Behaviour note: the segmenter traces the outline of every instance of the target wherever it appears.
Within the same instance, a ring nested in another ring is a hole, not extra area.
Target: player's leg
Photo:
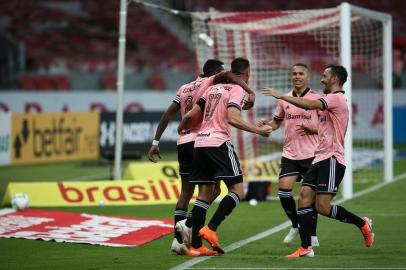
[[[188,237],[190,240],[190,236],[182,234],[182,231],[178,228],[181,222],[185,222],[187,217],[187,210],[189,202],[193,194],[193,190],[191,190],[188,179],[182,176],[182,180],[181,192],[178,201],[176,205],[175,214],[175,226],[174,239],[171,246],[171,250],[176,253],[180,255],[182,254],[186,254],[188,249],[187,247]],[[189,230],[185,232],[189,235]]]
[[[292,192],[294,185],[297,181],[299,179],[300,169],[299,163],[295,160],[287,159],[289,158],[282,157],[281,162],[281,170],[279,175],[278,188],[278,195],[283,209],[285,213],[290,220],[292,224],[289,233],[285,237],[283,241],[284,243],[288,243],[292,242],[295,237],[299,234],[298,228],[297,211],[295,199],[293,197]]]
[[[310,167],[305,176],[302,185],[299,198],[298,205],[298,216],[299,230],[301,241],[301,247],[291,254],[285,257],[290,259],[302,257],[314,257],[314,252],[311,245],[311,235],[313,224],[313,206],[315,199],[315,190],[317,186],[317,175],[318,167],[316,163]]]
[[[309,186],[303,185],[301,189],[300,195],[298,203],[298,212],[299,228],[301,240],[301,247],[306,248],[313,245],[311,243],[311,238],[314,220],[313,215],[314,217],[313,208],[315,197],[315,191]]]
[[[191,171],[192,163],[194,152],[194,142],[190,142],[186,143],[177,145],[177,149],[179,166],[179,173],[181,177],[181,190],[176,206],[174,216],[175,225],[174,236],[177,242],[173,241],[171,248],[171,250],[177,253],[184,253],[184,248],[183,246],[184,240],[182,235],[177,228],[177,223],[187,218],[187,211],[189,202],[193,194],[194,185],[189,185],[189,178]]]
[[[313,209],[312,215],[313,221],[313,223],[311,235],[311,243],[312,247],[317,247],[320,245],[319,242],[317,235],[317,227],[318,215],[317,211],[315,207],[315,203],[312,205]],[[314,158],[310,158],[308,159],[300,160],[298,161],[300,174],[299,179],[303,178],[311,166]]]
[[[216,251],[220,253],[225,253],[224,248],[219,244],[217,233],[217,229],[226,218],[231,214],[234,209],[239,203],[243,195],[243,183],[242,182],[231,185],[227,187],[229,192],[221,201],[216,211],[207,225],[202,228],[199,232],[203,239],[205,239],[212,247]]]
[[[193,170],[188,183],[197,184],[199,188],[199,193],[192,210],[192,234],[191,245],[188,254],[190,256],[208,256],[215,255],[218,253],[208,249],[202,245],[202,240],[199,234],[199,230],[204,226],[205,222],[206,214],[211,202],[216,182],[213,179],[213,174],[212,165],[207,154],[207,148],[196,148],[195,151]]]
[[[242,172],[238,158],[231,143],[227,142],[211,153],[215,166],[215,179],[223,179],[227,186],[229,192],[222,200],[213,216],[207,226],[204,227],[200,232],[201,236],[210,243],[214,250],[216,250],[221,253],[224,253],[224,251],[219,243],[216,231],[218,227],[231,213],[238,204],[243,196],[243,181]]]
[[[295,182],[296,184],[297,175],[292,176],[287,176],[279,179],[278,188],[278,195],[283,209],[285,213],[290,220],[292,224],[291,228],[289,232],[285,237],[283,241],[284,243],[288,243],[292,242],[294,238],[298,233],[298,226],[297,213],[295,200],[293,197],[292,192]]]
[[[208,227],[215,232],[220,225],[225,219],[225,218],[229,216],[236,206],[239,204],[240,200],[243,196],[243,183],[241,182],[228,186],[228,189],[229,193],[222,199],[215,213],[208,224]]]
[[[331,205],[331,201],[336,194],[345,172],[345,166],[336,161],[335,157],[332,157],[321,162],[322,164],[320,172],[320,176],[317,190],[316,201],[316,208],[319,213],[327,217],[339,220],[341,222],[353,224],[358,227],[363,235],[365,244],[368,247],[372,246],[374,238],[374,233],[372,233],[372,221],[366,217],[362,218],[354,214],[343,207],[338,205]]]
[[[189,182],[188,177],[182,177],[182,183],[181,192],[176,206],[175,215],[175,236],[179,244],[180,243],[184,243],[187,247],[190,246],[191,240],[191,226],[192,228],[191,219],[191,212],[187,213],[188,205],[193,194],[194,189],[195,185]],[[188,219],[189,221],[189,225],[187,225]]]
[[[317,194],[316,199],[316,207],[319,213],[327,217],[335,219],[345,223],[353,224],[359,228],[364,238],[364,242],[367,248],[368,247],[372,246],[374,238],[374,234],[372,231],[372,221],[367,217],[362,218],[349,211],[345,208],[339,205],[331,205],[331,201],[334,195],[324,194]]]

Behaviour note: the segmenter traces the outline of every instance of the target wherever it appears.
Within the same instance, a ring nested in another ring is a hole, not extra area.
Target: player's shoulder
[[[244,95],[245,93],[244,89],[239,85],[237,84],[227,84],[228,87],[230,87],[232,88],[229,88],[229,92],[235,95],[235,94],[240,95]]]
[[[308,97],[317,99],[322,97],[319,93],[319,92],[313,89],[310,89],[307,94]]]
[[[332,99],[335,99],[346,100],[346,96],[344,91],[335,91],[337,92],[332,92],[326,95],[327,96]]]
[[[237,84],[227,83],[219,83],[212,86],[210,87],[215,88],[217,88],[228,92],[243,91],[244,91],[242,87],[241,86]]]

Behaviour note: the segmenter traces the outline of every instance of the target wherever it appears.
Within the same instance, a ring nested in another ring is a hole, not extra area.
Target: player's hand
[[[318,134],[318,133],[317,129],[315,129],[311,127],[307,126],[303,124],[299,125],[296,125],[297,129],[295,130],[298,131],[299,135],[302,136],[309,135],[313,135]]]
[[[181,129],[177,128],[179,129],[176,131],[178,131],[178,135],[185,135],[190,133],[190,131],[188,130]]]
[[[152,145],[148,153],[148,158],[150,161],[155,163],[158,162],[158,159],[155,159],[154,156],[160,157],[158,158],[161,159],[160,150],[159,152],[159,147],[155,145]]]
[[[258,134],[264,137],[269,137],[271,135],[272,131],[272,127],[266,124],[264,125],[260,127],[259,126],[259,130]]]
[[[268,124],[268,121],[265,119],[261,119],[257,122],[257,126],[260,127],[261,127]]]
[[[272,96],[276,98],[276,99],[280,99],[283,95],[284,94],[280,92],[275,90],[276,89],[266,87],[262,89],[261,88],[261,93],[267,96]]]
[[[255,97],[256,99],[255,93],[249,93],[248,96],[247,100],[244,101],[244,104],[242,108],[244,110],[248,110],[252,108],[254,106],[255,102]]]

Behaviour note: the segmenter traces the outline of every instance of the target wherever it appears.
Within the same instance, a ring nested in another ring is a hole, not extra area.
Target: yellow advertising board
[[[13,165],[51,162],[98,158],[99,154],[99,114],[96,112],[83,112],[81,113],[50,113],[28,114],[13,114],[12,119],[12,146],[11,161]]]
[[[11,201],[12,196],[17,193],[24,193],[28,195],[30,206],[38,207],[57,206],[75,206],[120,205],[141,205],[164,204],[176,204],[181,189],[179,180],[171,179],[150,179],[151,180],[121,181],[99,181],[77,182],[43,182],[9,183],[7,188],[6,195],[4,198],[3,205],[9,205]],[[222,192],[220,196],[224,196],[228,193],[225,185],[221,186]],[[197,188],[194,193],[197,194]]]
[[[128,165],[124,172],[123,179],[128,180],[151,179],[166,179],[171,178],[176,179],[180,179],[178,174],[179,170],[179,165],[177,161],[161,161],[156,163],[148,162],[133,162]]]
[[[153,163],[149,162],[136,162],[132,163],[127,167],[123,181],[99,181],[77,182],[43,182],[9,183],[3,204],[9,204],[13,195],[17,193],[24,193],[28,195],[30,199],[30,205],[35,207],[58,206],[85,206],[108,205],[142,205],[165,204],[176,204],[180,194],[181,184],[178,173],[178,163],[174,161]],[[256,169],[255,179],[262,179],[273,180],[269,177],[277,177],[277,172],[279,168],[277,161],[265,161],[267,162],[257,164],[257,166],[263,166]],[[221,192],[220,197],[224,197],[228,192],[227,188],[223,182],[221,182]],[[197,187],[194,194],[197,195]],[[273,168],[266,166],[274,166],[274,170]]]
[[[125,170],[123,178],[127,180],[150,179],[158,179],[179,178],[178,172],[179,166],[177,161],[161,161],[157,163],[145,162],[134,162],[129,164]],[[280,168],[280,158],[275,159],[259,160],[250,163],[249,167],[247,162],[241,162],[242,169],[244,173],[244,181],[277,181]]]

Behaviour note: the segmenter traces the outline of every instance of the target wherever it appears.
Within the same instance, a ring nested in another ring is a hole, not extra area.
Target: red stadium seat
[[[17,79],[19,87],[24,90],[32,91],[37,89],[35,81],[33,77],[29,76],[19,76]]]
[[[62,75],[58,76],[54,76],[53,79],[54,85],[56,90],[71,90],[71,86],[69,81],[67,77],[65,76]]]
[[[47,76],[37,76],[39,77],[35,77],[35,80],[37,87],[38,90],[50,90],[54,89],[51,78]]]

